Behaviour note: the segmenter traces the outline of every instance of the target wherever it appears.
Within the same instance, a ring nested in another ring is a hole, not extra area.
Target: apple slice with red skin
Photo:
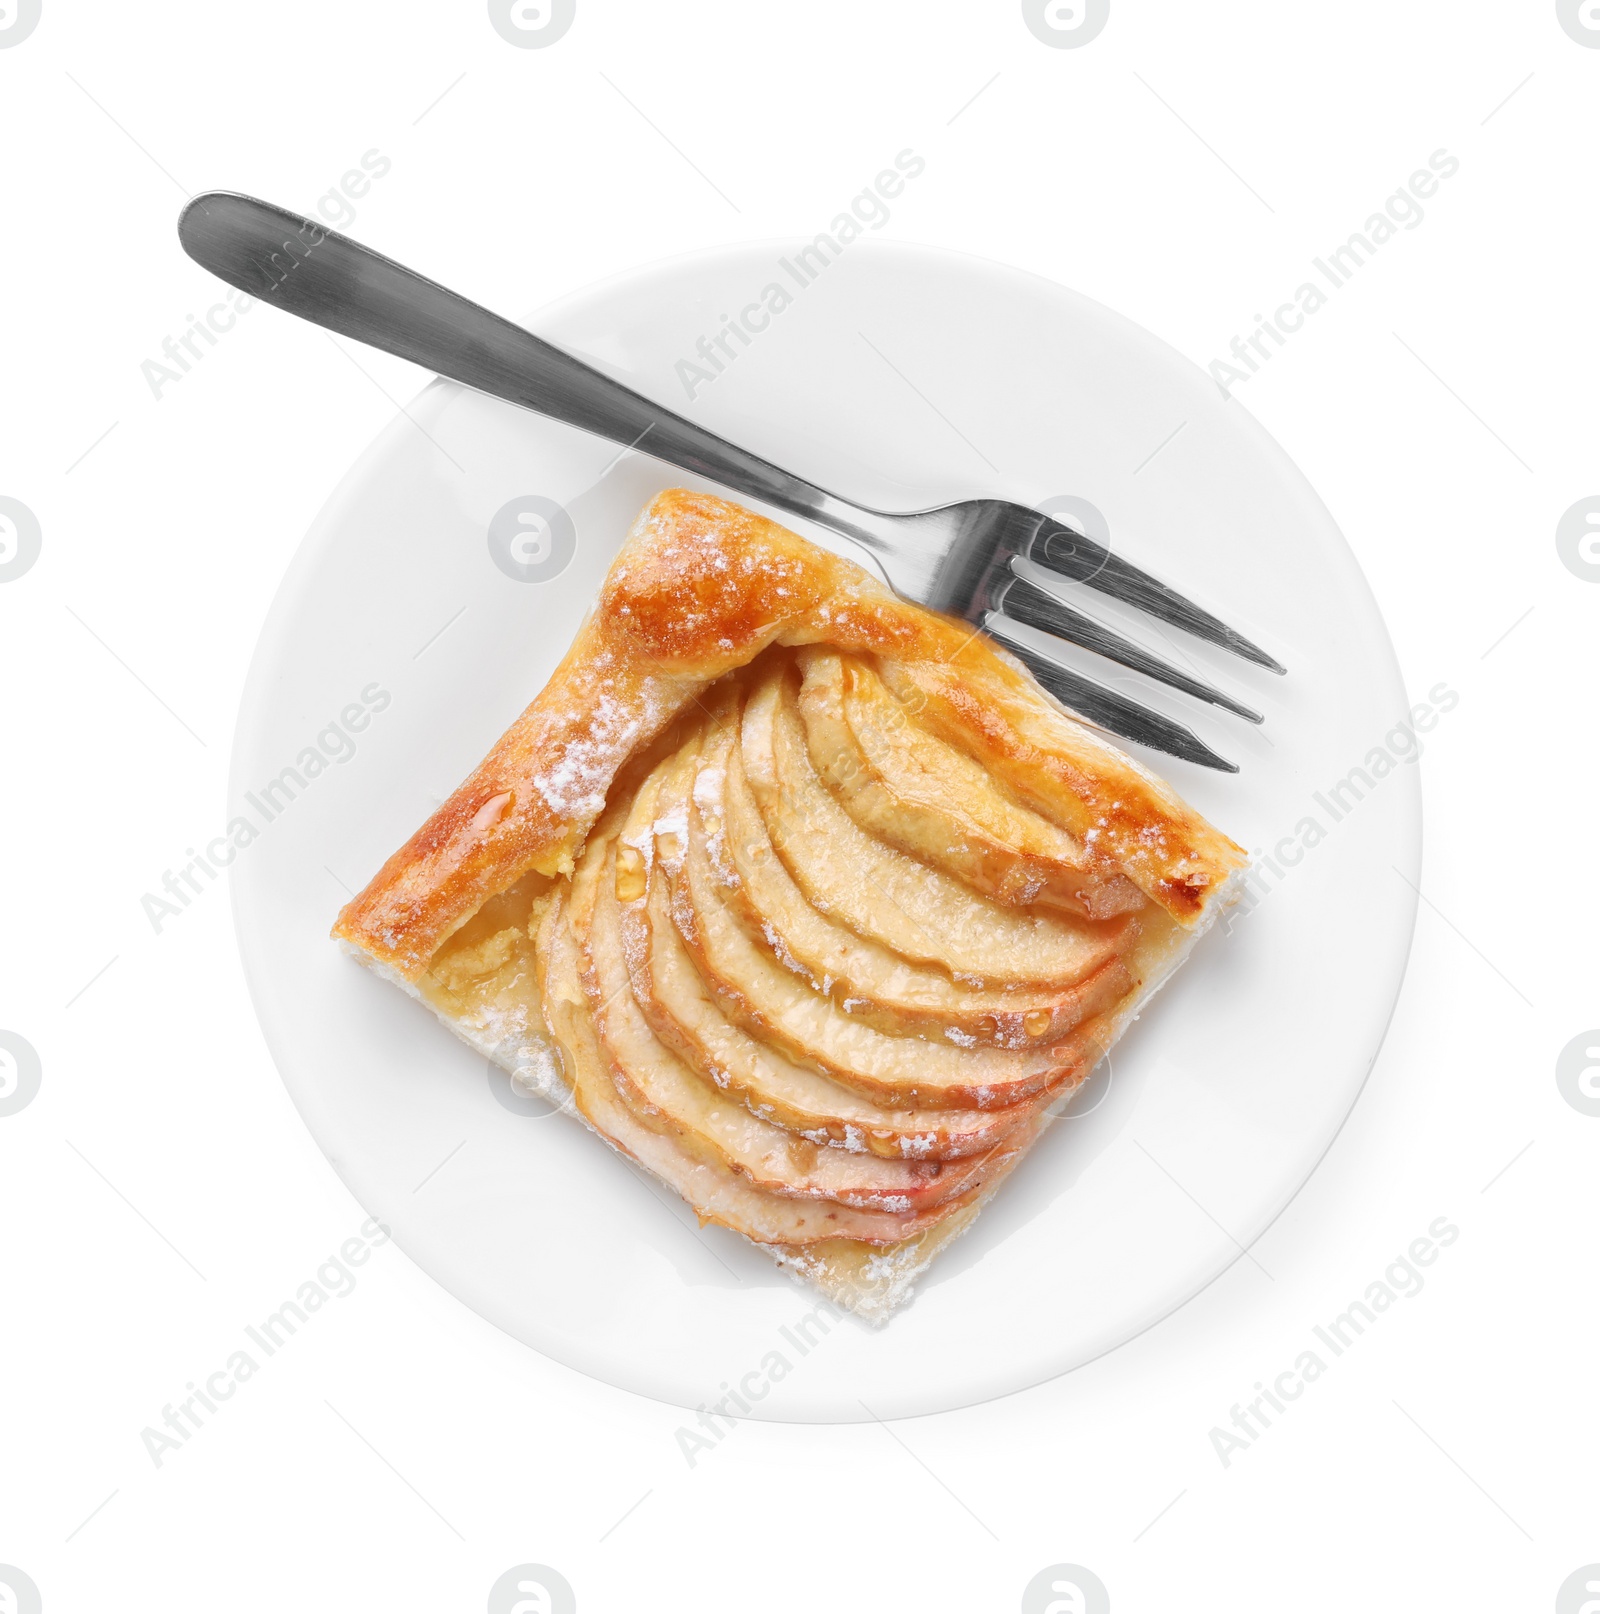
[[[957,1162],[895,1160],[818,1144],[759,1117],[712,1086],[656,1037],[633,995],[618,919],[613,845],[592,843],[573,882],[571,921],[583,960],[582,978],[599,1038],[625,1103],[645,1125],[672,1133],[694,1155],[709,1154],[765,1192],[805,1198],[825,1198],[860,1209],[906,1213],[927,1211],[982,1187],[991,1156],[976,1156]]]
[[[846,1242],[882,1246],[900,1245],[940,1218],[854,1209],[831,1201],[794,1198],[766,1193],[713,1158],[692,1153],[678,1136],[646,1126],[629,1108],[618,1089],[596,1031],[580,976],[580,953],[569,922],[567,897],[560,893],[545,908],[538,934],[539,985],[548,1029],[563,1052],[575,1108],[590,1126],[626,1155],[642,1164],[694,1208],[701,1222],[724,1225],[759,1244],[794,1250]]]

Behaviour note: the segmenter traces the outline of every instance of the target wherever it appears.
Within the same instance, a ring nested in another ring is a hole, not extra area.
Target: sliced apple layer
[[[670,889],[659,870],[652,875],[647,903],[622,906],[624,949],[638,1002],[656,1034],[716,1087],[727,1091],[756,1115],[788,1129],[811,1143],[830,1143],[851,1151],[865,1151],[891,1159],[951,1159],[986,1152],[1000,1145],[1033,1113],[1033,1106],[988,1111],[901,1109],[879,1104],[760,1041],[728,1019],[693,962],[672,918]]]
[[[821,1145],[760,1117],[707,1082],[656,1036],[632,992],[619,922],[611,845],[592,845],[572,884],[571,922],[584,959],[583,982],[599,1037],[623,1100],[643,1124],[676,1137],[690,1153],[713,1159],[769,1192],[800,1198],[825,1198],[860,1209],[896,1212],[901,1220],[982,1185],[985,1161],[972,1158],[948,1167],[939,1162],[888,1159]],[[917,1230],[896,1225],[893,1235]]]
[[[1031,911],[961,878],[956,860],[914,856],[909,832],[891,842],[832,793],[807,742],[800,671],[793,656],[774,655],[750,677],[720,689],[695,722],[682,725],[593,830],[569,884],[538,904],[532,920],[543,1018],[563,1054],[574,1105],[591,1125],[682,1193],[705,1220],[723,1223],[808,1273],[884,1274],[920,1270],[931,1250],[958,1231],[1045,1124],[1047,1110],[1083,1082],[1116,1030],[1118,1012],[1137,989],[1138,914],[1093,918],[1069,901]],[[1030,857],[1047,848],[1069,869],[1071,840],[992,789],[982,821],[992,833],[1007,825]],[[836,694],[848,682],[843,662],[809,661]],[[928,766],[955,781],[961,764],[941,755]],[[477,958],[464,950],[453,980]]]
[[[774,654],[747,679],[732,681],[674,735],[592,832],[568,886],[537,905],[532,922],[544,1019],[564,1057],[574,1105],[590,1124],[684,1195],[704,1219],[727,1225],[810,1274],[921,1269],[931,1249],[958,1231],[1045,1124],[1047,1109],[1077,1089],[1116,1032],[1119,1011],[1138,989],[1139,913],[1091,917],[1088,878],[1067,835],[967,772],[948,744],[896,738],[866,670],[820,653],[804,658],[809,696],[794,656]],[[886,785],[868,800],[818,756],[848,729],[855,756],[873,758]],[[1003,875],[987,880],[971,858],[982,830],[988,869],[1048,870],[1059,901],[1029,909]],[[945,791],[961,791],[961,841],[942,828]],[[926,802],[921,818],[898,805],[915,787]]]
[[[903,1295],[937,1248],[956,1236],[1098,1060],[1140,984],[1144,905],[1085,867],[1070,835],[1007,796],[946,741],[919,735],[870,667],[825,652],[773,653],[716,690],[609,801],[569,877],[527,901],[491,904],[434,963],[424,995],[458,1008],[484,997],[483,1023],[514,1023],[524,1003],[559,1048],[572,1107],[599,1133],[681,1194],[703,1219],[732,1229],[876,1319]]]
[[[1013,1050],[917,1035],[891,1036],[842,1012],[831,997],[818,993],[753,942],[724,905],[710,871],[698,809],[690,808],[687,850],[669,866],[673,918],[702,975],[734,1017],[762,1041],[782,1047],[790,1056],[883,1103],[991,1109],[1017,1104],[1055,1086],[1098,1059],[1093,1022],[1054,1045]],[[1116,980],[1097,1007],[1108,1007],[1120,993]]]
[[[756,941],[764,942],[780,963],[839,1004],[843,1011],[893,1034],[913,1032],[1011,1048],[1056,1041],[1088,1015],[1086,986],[1109,968],[1126,991],[1131,983],[1117,955],[1130,936],[1126,920],[1104,926],[1097,937],[1102,950],[1085,957],[1086,982],[1060,989],[972,987],[938,968],[917,964],[835,922],[810,903],[774,851],[744,773],[736,728],[713,738],[693,791],[706,830],[705,843],[724,901]]]
[[[866,832],[1010,907],[1055,906],[1100,919],[1144,906],[1144,897],[1130,881],[1089,868],[1081,845],[1063,829],[1005,795],[979,763],[914,724],[911,711],[889,692],[867,664],[830,650],[812,648],[798,656],[803,678],[798,699],[812,762],[853,820]]]
[[[825,1241],[842,1240],[869,1245],[896,1244],[918,1233],[915,1216],[852,1210],[838,1204],[764,1192],[711,1156],[698,1156],[669,1131],[646,1126],[625,1103],[598,1035],[581,978],[581,957],[570,927],[566,898],[559,897],[546,909],[539,939],[541,989],[548,1025],[563,1053],[575,1107],[591,1126],[677,1191],[703,1220],[727,1226],[759,1244],[795,1249]]]
[[[781,664],[758,684],[745,706],[741,732],[742,762],[774,849],[807,899],[837,922],[912,961],[936,965],[971,984],[1072,986],[1082,979],[1102,947],[1099,935],[1053,914],[1030,914],[989,902],[956,879],[878,841],[851,818],[819,777],[809,754],[789,668]]]

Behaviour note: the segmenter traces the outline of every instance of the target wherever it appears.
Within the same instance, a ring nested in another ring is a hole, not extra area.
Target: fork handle
[[[633,391],[584,362],[431,280],[308,218],[242,194],[214,191],[195,197],[179,218],[179,237],[187,254],[215,275],[249,295],[324,328],[407,359],[477,390],[644,452],[745,495],[823,523],[878,549],[882,542],[856,520],[854,507]]]

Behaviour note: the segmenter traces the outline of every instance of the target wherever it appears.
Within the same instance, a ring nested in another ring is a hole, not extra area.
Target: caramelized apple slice
[[[849,1150],[865,1150],[888,1159],[942,1160],[987,1153],[1005,1145],[1036,1112],[1037,1104],[1010,1110],[910,1110],[884,1106],[757,1041],[729,1020],[699,975],[672,920],[667,882],[658,870],[652,873],[648,902],[622,911],[625,951],[639,1003],[656,1034],[711,1081],[731,1092],[755,1113],[815,1143],[833,1143]]]
[[[1134,942],[1138,920],[1097,926],[1084,965],[1093,972],[1071,987],[1002,989],[967,986],[938,969],[914,964],[873,940],[854,934],[811,905],[773,849],[744,773],[735,725],[712,733],[694,788],[710,860],[725,901],[752,938],[765,945],[785,967],[834,1000],[844,1012],[889,1034],[952,1035],[957,1041],[1016,1048],[1058,1041],[1092,1012],[1091,1004],[1131,992],[1137,984],[1120,957]]]
[[[672,916],[701,975],[730,1016],[764,1042],[887,1105],[989,1109],[1007,1108],[1083,1079],[1099,1055],[1102,1027],[1094,1019],[1058,1044],[1016,1051],[913,1036],[890,1036],[848,1016],[757,947],[723,904],[705,855],[704,838],[691,830],[686,847],[676,858],[657,842],[657,857],[671,882]],[[670,814],[665,791],[661,807]]]
[[[987,1153],[1006,1146],[1050,1099],[1008,1110],[914,1110],[882,1105],[751,1037],[724,1014],[689,954],[671,916],[670,889],[656,847],[673,863],[680,861],[688,834],[701,832],[687,812],[688,785],[696,767],[697,743],[691,742],[657,768],[637,792],[616,845],[618,910],[623,951],[635,999],[656,1035],[713,1085],[733,1093],[757,1116],[799,1133],[810,1143],[828,1143],[893,1159],[940,1160]]]
[[[800,1199],[765,1193],[715,1159],[694,1154],[675,1136],[648,1128],[626,1105],[613,1079],[608,1060],[598,1040],[579,973],[580,955],[569,921],[567,898],[557,895],[543,915],[536,948],[547,1027],[563,1051],[575,1106],[587,1122],[623,1153],[638,1161],[691,1205],[702,1223],[713,1222],[730,1228],[757,1243],[792,1250],[848,1242],[897,1247],[931,1221],[928,1217],[853,1209],[830,1201]],[[802,1264],[821,1262],[829,1252],[824,1248]]]
[[[1063,829],[1008,797],[979,763],[919,726],[909,708],[890,693],[867,664],[833,651],[812,648],[797,657],[803,676],[798,699],[812,761],[852,818],[870,834],[1005,905],[1025,908],[1038,902],[1100,919],[1142,907],[1145,900],[1137,887],[1121,875],[1100,873],[1087,865],[1080,843]]]
[[[1048,915],[1027,915],[982,899],[953,878],[879,842],[855,823],[819,778],[809,756],[789,677],[782,667],[762,680],[746,702],[740,733],[744,769],[774,848],[806,898],[841,925],[914,961],[939,965],[958,979],[971,984],[1070,987],[1088,976],[1104,959],[1103,941],[1092,926]]]
[[[899,1212],[925,1211],[982,1186],[991,1160],[981,1156],[952,1163],[887,1159],[815,1143],[757,1116],[707,1083],[656,1037],[633,996],[620,933],[612,851],[591,851],[573,885],[573,924],[585,963],[583,977],[600,1042],[608,1054],[625,1102],[646,1125],[675,1134],[694,1153],[712,1152],[728,1167],[767,1192],[807,1198],[826,1198],[863,1209]],[[586,923],[580,916],[592,904]]]

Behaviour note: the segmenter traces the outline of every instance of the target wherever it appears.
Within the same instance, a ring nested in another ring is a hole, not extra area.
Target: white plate
[[[1378,608],[1329,515],[1281,451],[1195,367],[1123,318],[1043,280],[955,254],[864,241],[852,246],[688,403],[675,364],[773,282],[792,245],[741,247],[652,267],[572,298],[529,322],[543,334],[760,453],[863,503],[906,509],[988,492],[1036,503],[1085,498],[1107,517],[1113,544],[1278,653],[1291,672],[1280,680],[1175,635],[1169,648],[1263,706],[1264,731],[1170,700],[1244,770],[1232,778],[1156,759],[1189,799],[1243,844],[1297,858],[1249,916],[1209,936],[1087,1089],[887,1328],[796,1326],[813,1301],[734,1234],[710,1227],[573,1122],[523,1100],[419,1006],[342,955],[326,937],[336,911],[473,766],[554,669],[634,514],[656,489],[686,480],[666,466],[445,383],[436,383],[360,458],[307,537],[271,610],[249,678],[232,759],[233,810],[262,832],[233,865],[238,935],[258,1013],[286,1085],[332,1164],[414,1260],[469,1306],[539,1351],[612,1384],[692,1408],[740,1387],[753,1415],[784,1420],[859,1420],[953,1409],[1041,1382],[1119,1345],[1183,1303],[1242,1255],[1305,1181],[1349,1112],[1385,1034],[1410,942],[1420,835],[1415,768],[1399,762],[1344,814],[1328,791],[1376,748],[1403,754],[1407,701]],[[494,565],[485,534],[496,510],[530,492],[562,503],[577,526],[577,558],[556,580],[524,584]],[[261,788],[319,744],[325,756],[350,749],[330,725],[369,691],[350,728],[355,753],[316,772],[307,758],[296,799],[266,823]]]

